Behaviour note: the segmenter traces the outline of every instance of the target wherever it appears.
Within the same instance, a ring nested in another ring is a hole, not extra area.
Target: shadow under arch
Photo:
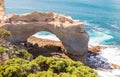
[[[24,45],[28,51],[30,53],[34,56],[32,57],[35,58],[40,55],[48,56],[52,56],[65,57],[66,59],[67,56],[65,54],[65,49],[58,37],[50,32],[46,31],[41,31],[39,32],[38,32],[28,38],[26,43]]]

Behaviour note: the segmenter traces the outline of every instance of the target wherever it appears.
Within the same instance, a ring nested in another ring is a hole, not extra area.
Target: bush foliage
[[[0,28],[0,34],[1,36],[4,35],[2,36],[7,35],[9,36],[11,33],[10,31]]]
[[[3,77],[98,77],[98,75],[90,68],[86,66],[80,62],[76,62],[68,59],[57,58],[47,57],[40,56],[35,59],[31,61],[25,60],[21,58],[14,58],[7,61],[6,62],[4,65],[0,66],[0,76]]]
[[[0,54],[8,52],[9,51],[5,48],[1,46],[0,47]]]

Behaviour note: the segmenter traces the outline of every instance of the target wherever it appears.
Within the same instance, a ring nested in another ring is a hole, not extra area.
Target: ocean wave
[[[40,38],[47,39],[51,40],[60,41],[59,38],[55,35],[50,33],[49,35],[47,31],[45,34],[45,31],[43,35],[41,32],[35,34],[33,36]]]
[[[102,52],[98,55],[101,56],[102,59],[102,57],[105,58],[106,62],[111,63],[109,64],[114,64],[118,66],[120,66],[120,46],[107,46],[107,48],[100,51]],[[95,70],[98,74],[99,75],[101,76],[99,77],[120,77],[120,69],[113,69],[109,70]]]
[[[100,55],[108,60],[109,63],[113,63],[119,65],[120,67],[120,49],[117,45],[116,47],[109,47],[103,50],[101,50],[101,54]]]
[[[110,36],[111,32],[107,29],[103,28],[101,28],[99,24],[97,24],[91,23],[87,21],[83,21],[86,29],[90,37],[90,39],[89,44],[94,45],[104,44],[105,41],[115,38],[111,35]]]
[[[120,29],[120,25],[116,24],[112,24],[111,27],[116,29],[119,30]]]
[[[108,34],[98,31],[93,30],[91,34],[91,32],[89,32],[90,36],[90,39],[89,44],[93,45],[97,45],[102,44],[107,40],[109,40],[113,38],[114,38],[114,37]]]

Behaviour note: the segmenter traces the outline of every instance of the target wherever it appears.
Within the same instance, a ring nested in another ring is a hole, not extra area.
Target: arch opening
[[[38,32],[31,36],[34,36],[39,38],[52,40],[56,41],[60,41],[60,39],[54,34],[50,32],[46,31],[42,31]]]
[[[34,56],[32,57],[35,58],[40,55],[48,56],[63,57],[65,56],[64,52],[66,51],[64,47],[58,37],[54,34],[50,32],[46,31],[41,31],[39,32],[38,32],[33,35],[32,35],[27,39],[27,43],[24,44],[29,53],[30,53]]]

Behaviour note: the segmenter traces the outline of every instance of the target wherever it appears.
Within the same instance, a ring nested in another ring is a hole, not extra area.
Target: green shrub
[[[23,49],[19,50],[19,51],[17,55],[17,57],[18,57],[29,60],[29,59],[33,58],[31,57],[33,56],[24,49]]]
[[[41,71],[43,72],[39,72],[36,74],[29,74],[28,77],[61,77],[55,73],[54,73],[50,71]]]
[[[4,63],[6,64],[4,65],[12,65],[16,64],[20,65],[24,64],[28,64],[29,62],[30,61],[19,58],[12,58],[14,59],[10,59]]]
[[[86,66],[80,62],[76,62],[72,60],[68,59],[57,58],[47,57],[40,56],[38,57],[32,61],[30,63],[30,61],[19,58],[14,58],[7,61],[6,62],[5,64],[0,66],[0,75],[2,75],[4,77],[98,77],[98,75],[90,68]]]
[[[31,73],[37,73],[40,69],[38,65],[38,64],[30,62],[31,63],[22,65],[22,69],[24,69],[24,72],[25,70],[27,75]]]
[[[8,66],[10,65],[3,65],[3,68],[1,72],[0,73],[2,73],[3,77],[23,77],[25,74],[18,64],[16,64],[12,65]]]
[[[27,73],[25,69],[25,67],[23,67],[24,65],[29,64],[29,61],[19,58],[14,58],[12,59],[11,59],[7,61],[6,62],[4,65],[0,66],[0,74],[4,77],[27,77]],[[28,67],[28,66],[27,65],[27,67]]]
[[[76,62],[72,60],[68,59],[57,58],[53,58],[40,56],[38,57],[34,60],[32,62],[36,63],[41,67],[39,68],[43,71],[50,71],[54,73],[59,75],[61,77],[66,77],[64,76],[69,75],[71,77],[87,77],[89,74],[89,77],[98,77],[98,75],[90,68],[86,66],[82,63],[80,62]]]
[[[1,36],[8,35],[8,36],[12,33],[10,31],[3,29],[0,28],[0,34]]]
[[[0,54],[8,52],[9,51],[5,48],[1,46],[0,47]]]

